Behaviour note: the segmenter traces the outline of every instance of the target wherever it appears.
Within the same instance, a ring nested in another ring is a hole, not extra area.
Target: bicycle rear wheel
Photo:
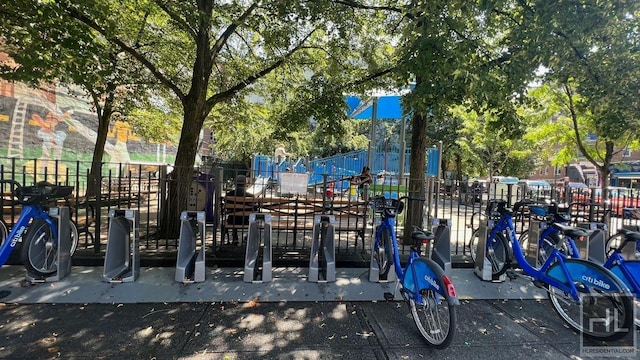
[[[435,348],[442,349],[449,346],[455,334],[457,317],[455,305],[450,304],[449,299],[445,295],[441,294],[431,285],[417,291],[418,297],[409,296],[409,303],[413,319],[419,331],[423,337],[429,344]],[[435,274],[435,278],[442,279],[443,273],[440,268],[434,268],[438,264],[432,263],[423,258],[415,260],[415,262],[422,262]],[[418,276],[424,278],[424,273]],[[433,274],[428,277],[433,278]],[[443,284],[439,285],[444,288]]]
[[[569,258],[564,261],[572,281],[578,291],[582,305],[574,300],[570,294],[553,287],[549,287],[549,297],[556,312],[570,327],[592,339],[608,341],[617,340],[627,336],[628,332],[633,330],[633,310],[634,304],[632,295],[627,290],[625,285],[608,270],[600,266],[581,259],[573,259]],[[548,269],[547,275],[561,281],[567,281],[560,263],[556,263]]]
[[[382,277],[386,277],[390,269],[393,262],[393,254],[390,234],[389,229],[384,228],[381,232],[380,237],[378,241],[377,246],[374,250],[374,256],[379,268],[379,275]]]

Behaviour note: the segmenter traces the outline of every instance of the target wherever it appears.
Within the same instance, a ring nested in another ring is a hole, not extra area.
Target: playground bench
[[[366,229],[368,214],[368,203],[363,201],[353,201],[342,199],[325,200],[321,198],[302,198],[298,197],[286,198],[272,198],[233,196],[226,196],[223,200],[221,210],[222,219],[221,224],[221,232],[223,240],[229,236],[228,229],[248,229],[249,224],[228,224],[226,219],[230,216],[247,217],[252,213],[259,213],[270,214],[272,218],[271,224],[272,230],[287,231],[293,232],[313,229],[315,215],[333,215],[335,219],[334,228],[336,232],[355,232],[362,239],[364,248],[364,236]]]
[[[102,190],[103,198],[113,199],[114,198],[119,198],[126,199],[130,202],[134,203],[138,201],[138,200],[143,201],[147,198],[156,195],[158,191],[158,180],[138,177],[123,177],[121,178],[103,178],[102,183]]]

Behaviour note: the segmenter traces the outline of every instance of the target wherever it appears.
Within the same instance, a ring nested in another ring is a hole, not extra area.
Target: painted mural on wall
[[[48,90],[30,88],[24,84],[6,82],[0,79],[0,135],[0,161],[6,164],[13,159],[37,159],[37,168],[50,166],[56,159],[65,162],[73,162],[77,160],[90,162],[97,137],[98,119],[88,100],[59,88]],[[150,143],[135,134],[128,123],[117,121],[110,125],[103,161],[117,163],[151,163],[166,164],[172,162],[176,149],[170,145]]]

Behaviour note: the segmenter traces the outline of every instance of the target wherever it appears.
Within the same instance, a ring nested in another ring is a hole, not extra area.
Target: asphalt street
[[[580,335],[570,330],[556,314],[541,290],[532,286],[524,279],[507,280],[502,283],[481,282],[470,269],[455,269],[453,276],[462,303],[457,310],[457,332],[450,347],[441,351],[428,347],[415,327],[407,304],[399,300],[384,301],[383,292],[393,290],[393,285],[368,282],[362,269],[340,272],[335,284],[310,283],[303,278],[304,269],[292,269],[276,274],[271,284],[244,283],[237,278],[238,269],[212,269],[202,284],[175,284],[170,269],[142,269],[139,279],[132,283],[110,284],[101,281],[94,268],[74,268],[72,275],[58,282],[34,284],[25,282],[19,267],[6,267],[0,269],[0,325],[0,359],[370,359],[573,359],[604,358],[584,354]],[[617,353],[619,358],[638,358],[637,329],[628,338],[616,343],[600,344],[599,351],[631,344],[626,353]],[[197,300],[207,296],[207,301]]]

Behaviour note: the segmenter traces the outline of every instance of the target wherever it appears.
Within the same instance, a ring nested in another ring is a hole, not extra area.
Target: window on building
[[[623,152],[623,158],[627,158],[631,157],[631,151],[629,147],[625,147],[624,151]]]

